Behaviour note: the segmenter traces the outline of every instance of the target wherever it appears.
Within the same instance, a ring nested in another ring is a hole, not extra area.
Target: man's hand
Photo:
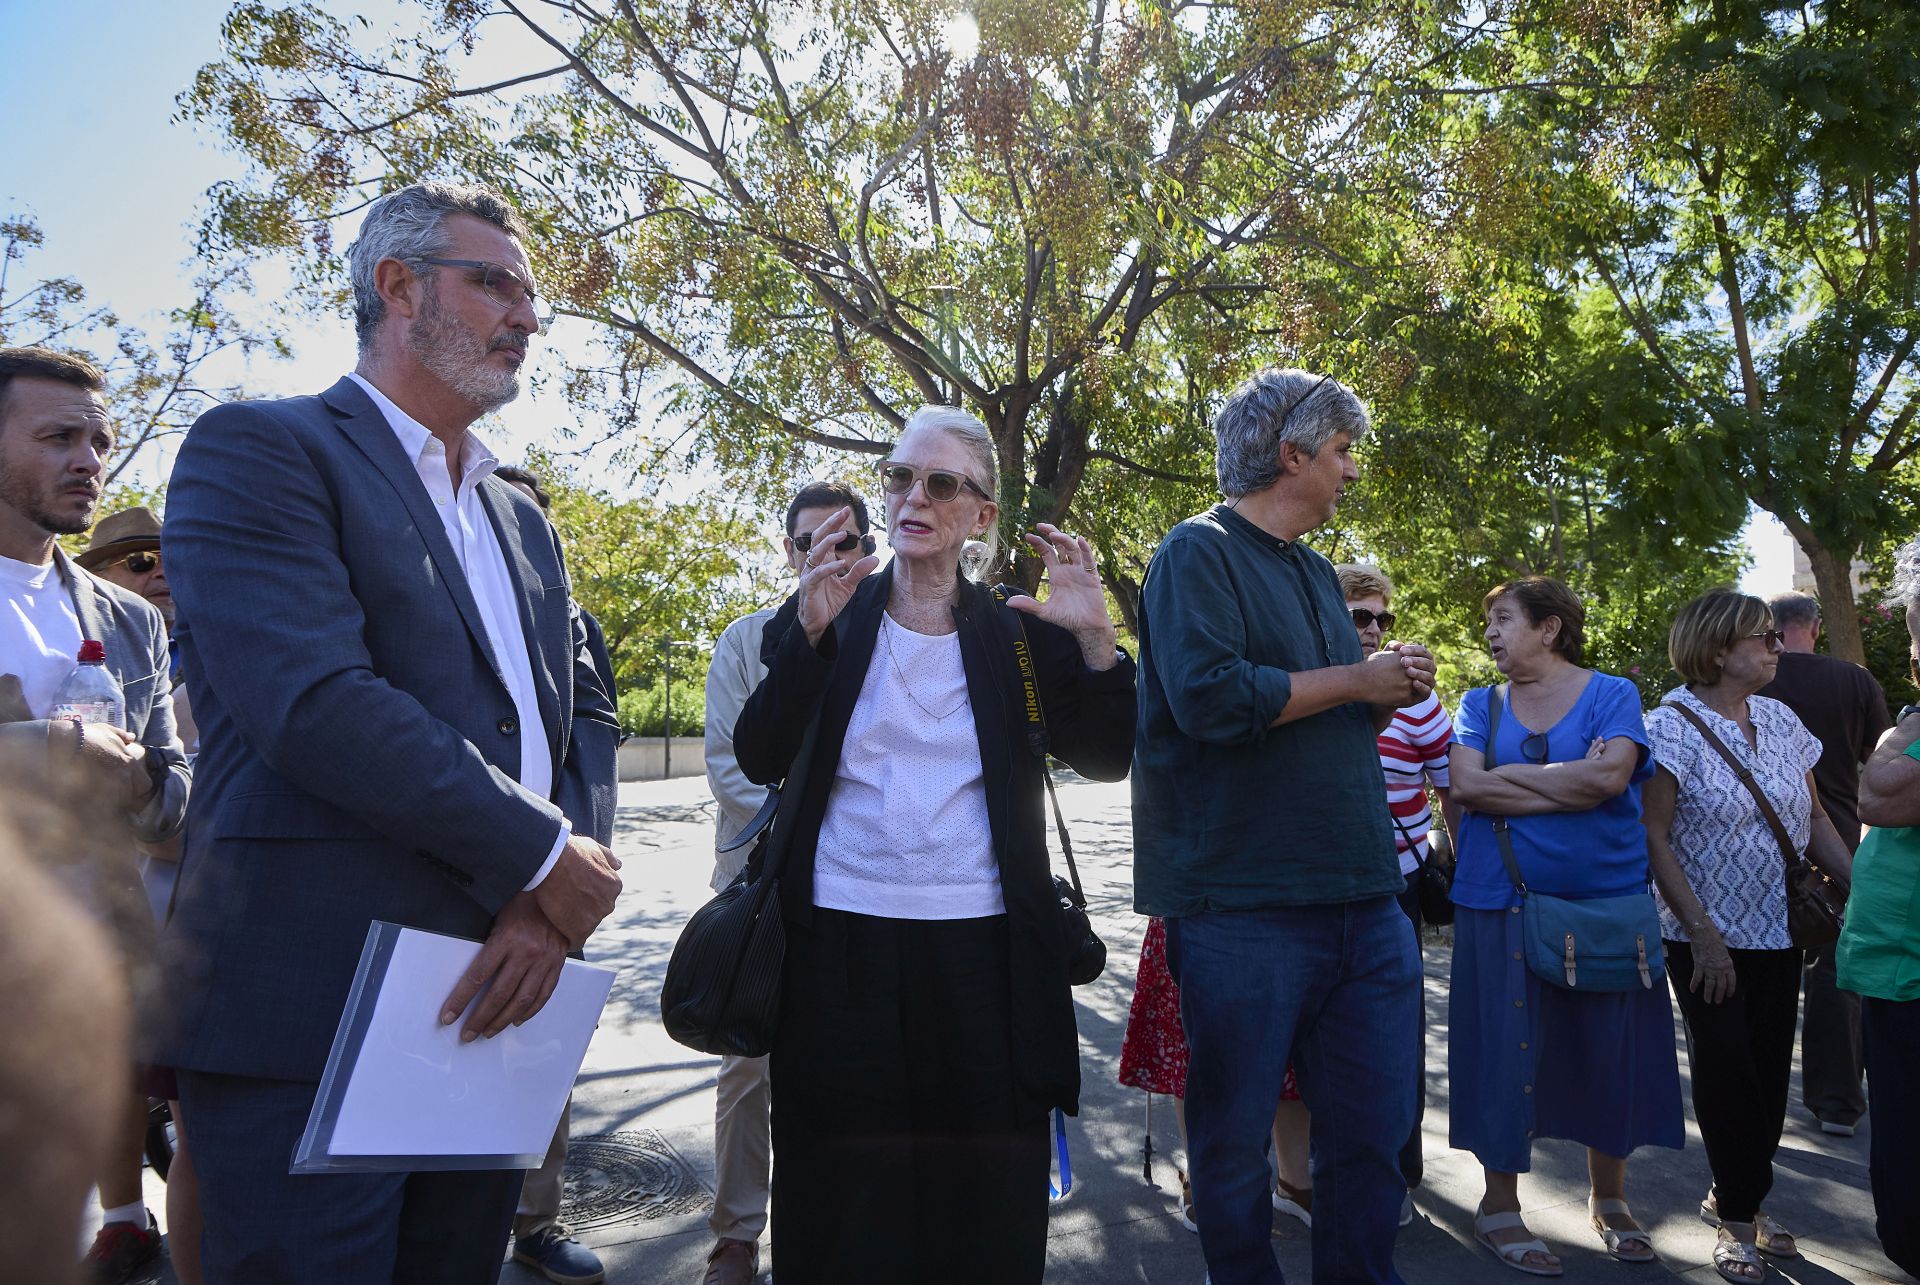
[[[1421,699],[1432,692],[1436,674],[1436,662],[1430,651],[1422,645],[1409,642],[1390,641],[1384,645],[1383,650],[1394,654],[1400,659],[1403,669],[1415,686],[1415,699]]]
[[[56,724],[49,745],[55,777],[76,794],[103,804],[123,801],[127,808],[136,810],[149,802],[154,791],[154,783],[145,766],[146,749],[133,734],[107,723],[61,723]]]
[[[579,949],[596,927],[611,913],[623,883],[617,873],[621,864],[611,851],[593,840],[576,834],[569,838],[557,862],[531,894],[545,918],[561,934],[569,948]]]
[[[451,1025],[482,990],[486,993],[460,1032],[463,1044],[482,1036],[490,1038],[509,1026],[524,1023],[542,1008],[557,986],[569,943],[540,910],[535,894],[522,892],[511,899],[500,911],[483,947],[443,1006],[441,1025]]]
[[[1422,694],[1409,670],[1395,651],[1384,649],[1365,658],[1358,667],[1361,684],[1361,699],[1367,703],[1392,709],[1407,705]]]

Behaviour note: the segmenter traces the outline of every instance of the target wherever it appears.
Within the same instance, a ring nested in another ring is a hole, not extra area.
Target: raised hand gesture
[[[1108,613],[1103,586],[1096,569],[1093,549],[1086,539],[1070,535],[1045,522],[1022,538],[1041,559],[1049,592],[1044,602],[1028,595],[1016,595],[1008,599],[1008,605],[1073,633],[1090,668],[1103,671],[1117,662],[1115,629]]]
[[[813,532],[808,552],[802,565],[798,588],[797,616],[810,645],[817,645],[827,629],[845,606],[860,583],[880,565],[879,557],[871,553],[849,564],[836,555],[834,546],[846,536],[858,536],[851,506],[842,506]]]

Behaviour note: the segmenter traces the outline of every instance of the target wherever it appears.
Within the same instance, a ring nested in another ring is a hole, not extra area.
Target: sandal
[[[1188,1231],[1198,1233],[1190,1176],[1184,1169],[1176,1168],[1181,1188],[1179,1221]]]
[[[1752,1285],[1765,1279],[1767,1271],[1755,1245],[1737,1240],[1731,1228],[1740,1224],[1721,1223],[1713,1255],[1713,1266],[1722,1278],[1737,1285]]]
[[[1544,1242],[1536,1238],[1506,1243],[1494,1242],[1490,1233],[1513,1228],[1526,1229],[1523,1219],[1519,1213],[1487,1213],[1476,1208],[1473,1225],[1475,1240],[1495,1254],[1504,1265],[1526,1274],[1541,1277],[1560,1277],[1564,1268],[1556,1259],[1550,1267],[1530,1264],[1525,1261],[1528,1255],[1536,1253],[1549,1258],[1555,1258]]]
[[[1761,1254],[1780,1259],[1792,1259],[1801,1257],[1795,1237],[1769,1215],[1762,1211],[1755,1214],[1754,1225],[1756,1230],[1755,1247]],[[1700,1207],[1701,1219],[1711,1226],[1719,1227],[1724,1225],[1718,1215],[1716,1196],[1711,1191]]]
[[[1609,1254],[1618,1261],[1632,1263],[1656,1261],[1657,1256],[1649,1235],[1636,1224],[1618,1228],[1607,1225],[1604,1215],[1621,1215],[1634,1222],[1632,1212],[1625,1200],[1589,1197],[1590,1223],[1601,1238]],[[1638,1246],[1631,1249],[1626,1246]]]
[[[1312,1228],[1312,1190],[1310,1186],[1305,1188],[1295,1187],[1284,1180],[1276,1178],[1276,1189],[1272,1197],[1273,1210],[1293,1216],[1308,1228]]]

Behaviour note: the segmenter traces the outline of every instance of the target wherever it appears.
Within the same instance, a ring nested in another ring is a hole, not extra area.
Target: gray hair
[[[1893,579],[1885,605],[1891,608],[1897,608],[1904,612],[1920,601],[1920,537],[1916,537],[1900,547],[1895,554]]]
[[[376,266],[385,259],[400,260],[426,275],[421,260],[445,255],[449,242],[443,224],[450,214],[467,214],[486,221],[519,240],[526,240],[527,228],[518,213],[499,193],[479,187],[425,180],[380,197],[370,206],[355,242],[346,250],[354,301],[355,328],[360,349],[365,352],[386,313],[375,283]]]
[[[903,427],[901,438],[918,429],[940,430],[959,440],[974,458],[978,474],[973,480],[998,502],[999,478],[996,450],[991,435],[981,420],[960,408],[946,405],[923,405],[910,416]],[[979,541],[970,541],[962,556],[962,571],[970,580],[983,580],[997,561],[1001,549],[997,522],[985,531]]]
[[[1821,614],[1819,603],[1814,597],[1794,590],[1769,596],[1767,602],[1773,616],[1774,628],[1778,630],[1815,626],[1820,622]]]
[[[1218,490],[1230,500],[1257,493],[1273,486],[1282,474],[1279,459],[1281,445],[1289,442],[1313,457],[1340,432],[1348,433],[1352,442],[1362,439],[1371,426],[1366,410],[1355,396],[1336,380],[1297,369],[1268,368],[1253,375],[1230,394],[1214,419]]]

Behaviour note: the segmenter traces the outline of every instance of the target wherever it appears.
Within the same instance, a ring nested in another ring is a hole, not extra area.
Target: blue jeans
[[[1167,920],[1169,970],[1180,988],[1182,1020],[1190,1050],[1186,1110],[1192,1185],[1203,1252],[1213,1285],[1285,1285],[1270,1243],[1272,1208],[1266,1144],[1290,1057],[1312,1119],[1313,1279],[1316,1285],[1402,1285],[1391,1258],[1405,1186],[1397,1158],[1412,1129],[1419,1068],[1420,967],[1414,929],[1391,896],[1349,903],[1241,912],[1209,912]]]

